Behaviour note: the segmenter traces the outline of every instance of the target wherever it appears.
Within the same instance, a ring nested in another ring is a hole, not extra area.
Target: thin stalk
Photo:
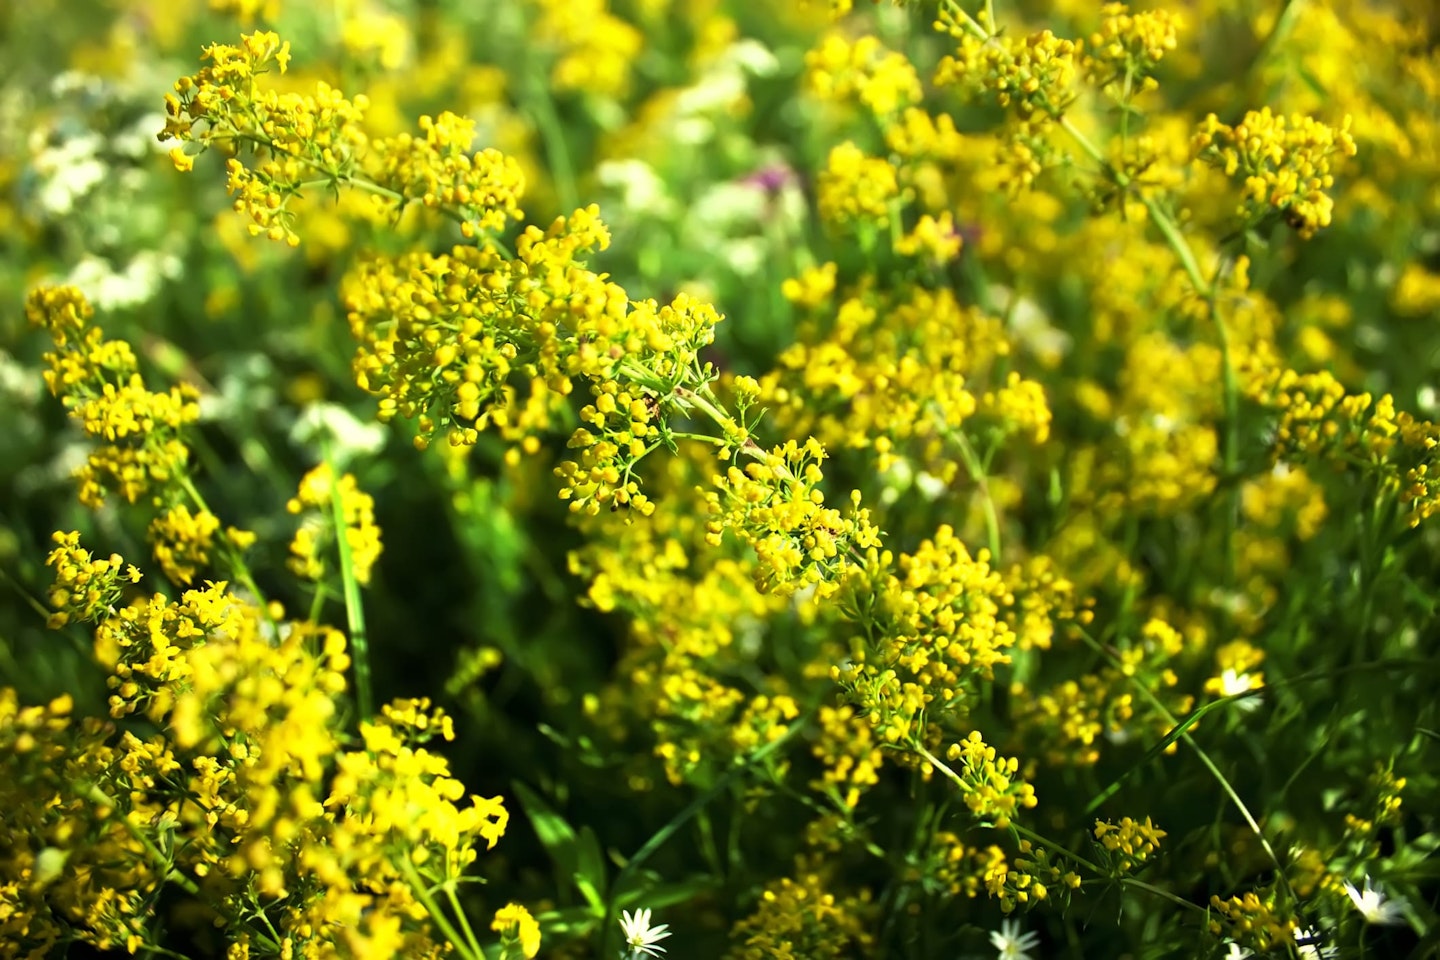
[[[999,562],[1001,545],[998,514],[988,483],[987,471],[964,431],[946,424],[936,411],[934,415],[943,432],[955,443],[972,481],[981,493],[987,534],[987,545],[990,552],[992,567]]]
[[[704,412],[715,424],[723,429],[729,424],[733,424],[734,420],[703,394],[697,391],[681,387],[674,392],[688,404]]]
[[[201,892],[194,880],[184,874],[172,869],[172,861],[157,848],[149,837],[143,832],[124,814],[120,812],[117,802],[106,794],[97,784],[85,784],[80,787],[80,795],[85,799],[110,809],[113,818],[118,819],[133,839],[140,843],[152,860],[152,865],[165,871],[164,880],[174,882],[192,896],[201,897]]]
[[[548,83],[538,78],[529,85],[532,91],[528,106],[545,145],[546,154],[554,169],[552,180],[555,186],[556,196],[563,212],[573,211],[580,207],[573,169],[565,139],[564,129],[548,92]]]
[[[1185,731],[1180,737],[1195,754],[1215,779],[1257,838],[1275,869],[1280,882],[1296,897],[1285,872],[1274,849],[1255,818],[1228,780],[1204,750]],[[1172,728],[1179,726],[1179,721],[1151,691],[1135,676],[1127,673],[1127,678],[1144,699],[1165,718]],[[1114,655],[1082,629],[1077,632],[1086,643],[1116,669],[1126,673]]]
[[[360,721],[367,721],[373,714],[373,700],[368,649],[368,637],[359,585],[354,573],[353,560],[348,539],[345,512],[335,469],[331,466],[330,502],[332,523],[336,540],[355,678],[357,707]]]
[[[1283,0],[1282,8],[1271,29],[1262,41],[1245,72],[1247,77],[1270,58],[1275,49],[1290,33],[1304,5],[1303,0]]]
[[[190,960],[188,955],[154,944],[145,944],[140,950],[141,954],[169,957],[178,960]]]
[[[447,880],[442,887],[446,896],[459,921],[462,932],[466,938],[468,944],[475,954],[483,957],[484,953],[465,912],[459,901],[453,881]]]
[[[464,941],[431,895],[429,889],[408,856],[399,856],[396,861],[400,866],[412,891],[450,944],[467,960],[485,960],[483,951],[475,951]]]
[[[1018,835],[1061,856],[1065,857],[1103,879],[1110,879],[1099,866],[1088,859],[1012,820],[1008,826]],[[1189,901],[1161,888],[1134,878],[1117,878],[1120,884],[1153,894],[1185,908],[1203,913],[1204,909]],[[964,789],[966,785],[956,772],[922,745],[916,744],[910,747],[935,769]]]
[[[609,948],[615,916],[615,897],[624,891],[625,883],[634,872],[676,834],[684,824],[697,815],[716,797],[730,786],[732,781],[759,761],[776,752],[804,729],[815,714],[811,711],[793,723],[780,737],[758,748],[744,758],[737,759],[712,787],[695,799],[651,837],[621,868],[611,886],[611,893],[602,925],[600,957],[614,953]]]
[[[1238,471],[1238,381],[1235,369],[1230,331],[1216,308],[1214,285],[1205,278],[1193,251],[1170,214],[1151,197],[1138,189],[1135,194],[1177,258],[1198,295],[1208,303],[1209,318],[1214,323],[1222,354],[1223,374],[1222,384],[1225,425],[1223,440],[1224,469],[1228,478]],[[1117,170],[1101,150],[1067,117],[1057,111],[1052,111],[1053,118],[1072,138],[1089,158],[1098,165],[1123,189],[1132,184],[1130,179],[1122,170]],[[968,30],[984,43],[993,40],[994,23],[982,26],[953,0],[944,0],[945,4]],[[1300,3],[1296,0],[1291,0],[1283,11],[1271,36],[1279,36],[1289,29]],[[1233,553],[1234,517],[1227,526],[1227,556]]]
[[[255,580],[240,551],[233,548],[226,542],[223,550],[232,576],[252,594],[266,622],[272,627],[276,626],[270,615],[268,601]],[[215,515],[189,475],[181,474],[178,484],[199,510]]]

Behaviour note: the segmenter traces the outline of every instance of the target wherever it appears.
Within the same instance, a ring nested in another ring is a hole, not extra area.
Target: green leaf
[[[586,902],[588,914],[602,918],[605,911],[606,868],[603,851],[593,830],[586,826],[578,833],[536,793],[517,780],[512,784],[542,844],[546,849],[560,874],[570,880]]]
[[[574,877],[577,887],[598,916],[603,916],[605,911],[604,893],[606,886],[606,869],[605,858],[599,841],[593,830],[588,826],[583,826],[579,834],[576,849],[577,862]]]
[[[544,912],[535,917],[546,936],[583,937],[595,928],[597,919],[590,907],[586,906]]]
[[[519,781],[513,781],[513,787],[540,841],[561,873],[568,878],[575,875],[578,861],[577,836],[573,828],[536,793]]]
[[[698,876],[691,879],[677,883],[651,887],[642,885],[631,889],[617,898],[617,909],[628,909],[633,906],[642,906],[652,909],[659,909],[678,903],[688,902],[698,895],[713,889],[720,884],[716,878],[709,876]]]

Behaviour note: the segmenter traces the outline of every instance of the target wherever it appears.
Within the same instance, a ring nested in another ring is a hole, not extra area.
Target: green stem
[[[733,425],[734,419],[727,414],[701,392],[678,386],[675,391],[676,396],[681,398],[686,404],[703,412],[718,426],[723,430],[729,425]]]
[[[674,439],[679,439],[692,440],[702,442],[719,447],[727,446],[724,440],[707,434],[700,434],[687,432],[671,431],[667,435]],[[647,453],[656,448],[652,447],[646,451]]]
[[[240,551],[230,546],[227,539],[222,549],[232,576],[252,594],[265,620],[274,627],[274,621],[270,618],[268,601],[255,580]],[[205,499],[188,475],[181,474],[178,484],[199,510],[215,516]]]
[[[1282,8],[1271,29],[1262,41],[1245,72],[1247,77],[1270,57],[1274,50],[1290,33],[1304,4],[1302,0],[1283,0]]]
[[[412,891],[450,944],[467,960],[486,960],[482,951],[475,951],[464,941],[431,895],[429,889],[408,856],[400,855],[395,861],[401,868]]]
[[[154,944],[146,944],[141,949],[142,955],[151,955],[175,958],[175,960],[190,960],[188,955]]]
[[[1198,296],[1206,301],[1208,318],[1214,326],[1221,353],[1222,373],[1222,395],[1224,428],[1222,436],[1223,473],[1227,480],[1235,477],[1239,469],[1239,389],[1231,333],[1217,306],[1217,284],[1206,279],[1193,250],[1170,214],[1152,197],[1137,189],[1135,194],[1171,250],[1175,254]],[[1115,168],[1069,119],[1061,117],[1058,121],[1090,158],[1103,167],[1122,189],[1131,183],[1126,175]],[[1231,493],[1225,532],[1225,555],[1226,583],[1233,583],[1235,566],[1234,535],[1238,521],[1239,488]]]
[[[1238,471],[1238,407],[1239,391],[1230,332],[1216,305],[1216,288],[1205,276],[1192,249],[1172,217],[1157,201],[1142,190],[1134,193],[1177,258],[1199,297],[1207,301],[1209,318],[1214,324],[1222,355],[1223,373],[1222,385],[1225,426],[1223,437],[1224,470],[1227,477],[1232,477]],[[1122,170],[1118,170],[1100,150],[1070,119],[1057,111],[1052,111],[1053,120],[1072,137],[1086,155],[1102,169],[1123,190],[1133,182]],[[989,43],[993,38],[994,23],[982,26],[953,0],[944,0],[945,4],[978,39]],[[1233,539],[1236,523],[1234,515],[1238,506],[1238,491],[1231,499],[1231,517],[1226,525],[1227,578],[1233,580]],[[1287,31],[1300,3],[1296,0],[1290,0],[1271,36],[1281,35],[1281,28]]]
[[[566,213],[580,208],[574,173],[565,138],[564,129],[549,93],[549,83],[542,77],[532,76],[529,88],[528,106],[545,146],[545,151],[553,169],[552,179],[561,211]]]
[[[447,898],[459,921],[462,932],[471,950],[477,955],[483,957],[485,953],[478,940],[456,893],[455,884],[452,880],[448,880],[442,886]]]
[[[1103,879],[1110,879],[1099,866],[1086,858],[1012,820],[1008,826],[1018,835],[1061,856],[1065,857]],[[1161,888],[1134,878],[1118,878],[1121,884],[1153,894],[1188,909],[1203,913],[1204,909],[1189,901]],[[963,789],[968,789],[957,773],[922,745],[914,744],[910,747],[934,768]]]
[[[1179,736],[1196,755],[1220,786],[1257,838],[1275,869],[1280,882],[1296,897],[1285,872],[1274,849],[1255,818],[1228,780],[1204,750],[1203,750],[1186,731]],[[1150,705],[1174,728],[1179,726],[1179,721],[1138,677],[1126,671],[1123,666],[1111,652],[1082,629],[1077,628],[1078,635],[1114,668],[1127,676],[1131,684]]]
[[[97,784],[80,784],[80,794],[84,799],[110,809],[112,818],[118,819],[133,839],[140,843],[152,860],[152,866],[164,872],[163,880],[174,882],[192,896],[201,897],[201,891],[193,879],[171,868],[174,864],[154,844],[150,837],[140,830],[119,808],[117,802],[106,794]]]
[[[813,717],[813,710],[790,725],[782,735],[758,748],[745,757],[736,759],[725,773],[707,791],[696,798],[649,839],[620,869],[611,888],[611,894],[602,926],[600,957],[610,955],[611,928],[614,926],[616,899],[624,891],[626,882],[634,872],[666,843],[686,823],[700,813],[716,797],[730,786],[731,782],[758,762],[779,750],[804,729]]]
[[[972,444],[963,430],[946,424],[936,410],[933,415],[941,429],[955,444],[970,476],[981,494],[987,534],[987,542],[992,567],[999,563],[1001,545],[998,514],[988,483],[987,472]]]
[[[368,637],[359,585],[355,577],[342,496],[339,489],[339,479],[327,453],[326,462],[331,468],[330,499],[331,517],[339,558],[352,661],[354,668],[358,716],[362,722],[370,720],[374,710],[368,649]]]

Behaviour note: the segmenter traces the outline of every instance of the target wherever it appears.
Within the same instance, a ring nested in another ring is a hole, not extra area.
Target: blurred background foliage
[[[586,704],[612,687],[628,629],[624,617],[576,603],[587,588],[566,557],[584,542],[555,493],[550,469],[563,454],[565,435],[513,466],[489,437],[468,455],[412,449],[408,423],[379,427],[349,368],[354,349],[335,293],[342,273],[365,249],[445,249],[457,235],[420,217],[368,229],[315,196],[300,209],[298,250],[253,239],[230,210],[219,156],[201,157],[195,176],[177,176],[155,136],[163,125],[163,97],[209,41],[232,40],[252,3],[173,4],[162,0],[39,0],[0,7],[0,576],[0,680],[34,703],[71,690],[85,713],[103,713],[104,682],[80,633],[45,629],[43,563],[52,530],[75,530],[127,557],[145,557],[143,508],[81,509],[69,478],[82,444],[39,377],[42,336],[26,329],[21,300],[40,281],[76,283],[95,302],[108,336],[130,340],[157,383],[184,380],[201,387],[203,422],[193,444],[215,514],[260,536],[252,562],[268,595],[299,611],[310,602],[283,569],[295,482],[328,448],[374,497],[386,548],[365,599],[377,697],[434,696],[457,715],[456,775],[478,794],[501,793],[553,830],[576,829],[567,857],[636,851],[708,788],[721,794],[654,856],[643,906],[691,900],[682,955],[717,956],[738,908],[794,846],[804,798],[763,799],[768,787],[724,781],[670,792],[643,730],[614,743],[593,730]],[[825,230],[815,211],[815,176],[840,138],[878,149],[884,132],[804,95],[805,56],[826,30],[875,34],[907,50],[924,75],[944,51],[924,12],[869,5],[834,29],[826,5],[708,0],[561,0],[330,0],[282,5],[272,23],[297,51],[283,82],[301,90],[319,79],[368,96],[376,136],[411,128],[416,117],[448,109],[477,119],[481,142],[519,158],[528,176],[527,220],[537,223],[596,200],[615,238],[593,262],[638,298],[702,293],[725,315],[711,359],[725,372],[764,374],[794,337],[803,316],[780,292],[784,280],[832,259],[845,277],[861,272],[870,254]],[[1165,66],[1162,114],[1193,118],[1238,102],[1388,118],[1341,187],[1335,226],[1301,246],[1281,223],[1249,240],[1252,279],[1285,319],[1277,336],[1286,353],[1335,370],[1351,389],[1392,392],[1402,407],[1433,415],[1440,355],[1440,181],[1434,88],[1387,84],[1371,53],[1347,61],[1336,31],[1365,39],[1364,5],[1236,3],[1181,4],[1202,25]],[[1018,343],[1029,329],[1082,344],[1072,351],[1022,348],[1016,361],[1054,384],[1055,435],[1026,476],[1051,478],[1109,427],[1071,391],[1097,370],[1123,367],[1128,343],[1093,340],[1094,291],[1144,263],[1093,256],[1093,238],[1072,239],[1091,210],[981,189],[965,200],[966,250],[944,279],[968,300],[994,300]],[[1270,635],[1330,627],[1338,644],[1397,642],[1418,656],[1433,656],[1437,534],[1432,526],[1383,542],[1363,517],[1374,492],[1341,477],[1330,486],[1338,539],[1288,557]],[[1231,739],[1231,775],[1249,798],[1285,798],[1291,817],[1321,814],[1337,798],[1303,788],[1307,766],[1359,767],[1366,743],[1409,744],[1426,717],[1391,697],[1392,675],[1354,670],[1327,704],[1300,686],[1278,690],[1259,730],[1234,713],[1204,733]],[[1142,570],[1149,596],[1203,606],[1207,581],[1188,572],[1208,517],[1135,510],[1112,530],[1123,568]],[[1253,838],[1218,820],[1206,775],[1146,766],[1126,786],[1179,818],[1163,824],[1177,838],[1205,832],[1254,870]],[[567,908],[582,900],[521,816],[483,870],[506,898]],[[975,533],[973,503],[929,504],[908,487],[889,529],[904,549],[951,517]],[[1100,790],[1144,753],[1140,743],[1096,769],[1041,768],[1033,779],[1041,796]],[[1020,543],[1045,543],[1065,525],[1072,505],[1060,489],[1014,519]],[[878,499],[896,480],[875,474],[870,457],[837,450],[830,482]],[[1089,3],[1019,3],[1019,19],[1061,27],[1093,21]],[[766,626],[775,658],[807,631],[845,628],[786,610]],[[875,829],[899,850],[930,826],[916,804]],[[1087,584],[1111,612],[1138,600],[1100,572]],[[953,111],[962,132],[993,127],[996,111],[969,106]],[[1267,670],[1295,677],[1311,667],[1274,645]],[[940,793],[903,771],[889,784],[899,796]],[[743,850],[716,846],[752,816],[775,831],[746,830]],[[1405,865],[1411,882],[1434,892],[1434,863]],[[1170,928],[1154,932],[1153,956],[1184,946]],[[849,882],[884,884],[880,865],[869,861]],[[1099,933],[1087,941],[1098,956],[1122,947]],[[1434,9],[1419,3],[1392,16],[1435,19]],[[1005,716],[1009,694],[999,683],[990,710]],[[1258,427],[1245,449],[1257,460],[1267,439]],[[1326,637],[1294,641],[1307,659]],[[1050,930],[1058,946],[1079,921]],[[943,913],[928,927],[947,944]]]

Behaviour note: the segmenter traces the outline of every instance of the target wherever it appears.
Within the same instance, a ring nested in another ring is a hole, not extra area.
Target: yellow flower
[[[521,956],[528,959],[537,956],[541,941],[540,927],[525,907],[513,902],[496,911],[491,926],[492,930],[501,934],[503,955],[507,957],[513,956],[511,950],[518,949]]]

